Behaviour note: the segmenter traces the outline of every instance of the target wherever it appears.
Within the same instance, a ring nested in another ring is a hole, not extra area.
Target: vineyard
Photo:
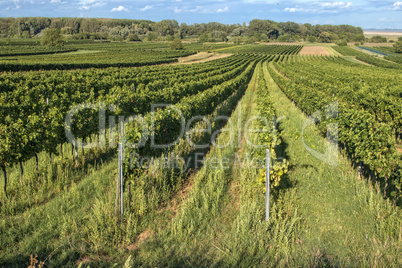
[[[4,188],[0,193],[0,267],[24,267],[34,265],[54,267],[67,266],[71,267],[204,266],[365,266],[400,267],[401,263],[402,147],[402,98],[400,64],[377,58],[348,47],[332,47],[344,56],[299,56],[302,45],[283,45],[185,44],[184,50],[171,50],[168,43],[90,42],[75,41],[59,49],[47,50],[33,42],[13,44],[1,40],[0,67],[0,161]],[[201,51],[232,54],[227,57],[191,64],[168,64]],[[270,149],[270,220],[265,222],[265,149]],[[347,57],[354,57],[371,65],[349,62]],[[123,176],[123,186],[117,183],[118,174]],[[118,153],[122,153],[123,163],[119,168]],[[336,142],[336,149],[331,148],[328,141]],[[329,158],[319,157],[333,150]],[[119,152],[119,143],[125,148]]]

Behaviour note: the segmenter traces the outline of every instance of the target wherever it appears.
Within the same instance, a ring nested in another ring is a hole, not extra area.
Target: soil
[[[213,53],[203,52],[199,52],[199,53],[185,57],[179,58],[179,62],[172,63],[169,65],[188,64],[199,63],[227,57],[233,55],[229,53],[223,54]]]
[[[327,56],[331,56],[331,54],[325,47],[321,46],[304,46],[301,50],[299,54],[300,55],[310,55]]]

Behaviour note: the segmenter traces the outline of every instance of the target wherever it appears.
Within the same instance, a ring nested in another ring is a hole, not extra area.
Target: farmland
[[[0,163],[4,188],[0,193],[0,267],[25,267],[35,263],[49,267],[111,267],[243,266],[294,267],[400,267],[402,251],[402,152],[402,88],[401,63],[389,47],[372,48],[389,55],[377,57],[353,47],[288,44],[184,43],[184,49],[175,50],[166,42],[90,42],[74,41],[56,49],[47,49],[32,41],[19,43],[2,40],[0,60]],[[270,149],[270,220],[265,222],[265,149]],[[123,176],[123,211],[118,204],[118,172]],[[118,166],[118,143],[124,145],[122,171]]]

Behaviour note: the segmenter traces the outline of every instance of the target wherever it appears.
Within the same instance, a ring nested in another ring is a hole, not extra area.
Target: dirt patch
[[[374,66],[366,62],[360,60],[355,57],[352,57],[354,61],[355,61],[368,66]]]
[[[301,45],[301,43],[297,42],[291,42],[293,43],[285,42],[274,42],[266,43],[262,42],[259,44],[268,45]]]
[[[310,55],[327,56],[331,56],[331,54],[325,47],[321,46],[303,46],[303,47],[299,53],[299,55]]]
[[[180,208],[183,201],[186,200],[189,192],[193,186],[194,182],[194,176],[195,176],[197,172],[193,172],[190,176],[186,181],[179,191],[175,194],[171,201],[171,203],[169,207],[165,207],[163,208],[159,211],[157,212],[161,212],[165,210],[170,210],[174,212],[173,218],[176,215]]]
[[[201,52],[194,55],[186,56],[188,57],[183,57],[178,59],[179,62],[175,62],[170,64],[170,65],[189,64],[205,62],[217,59],[228,57],[232,55],[231,53],[220,54],[216,53]]]
[[[272,69],[273,70],[280,76],[286,80],[289,81],[290,79],[283,74],[277,70],[273,64],[270,64],[270,66]]]
[[[127,250],[130,251],[137,250],[142,243],[150,236],[153,234],[153,231],[148,229],[138,235],[137,240],[136,242],[126,247]]]
[[[402,145],[396,144],[395,147],[396,145],[396,149],[398,153],[402,154]]]
[[[85,257],[84,257],[81,259],[76,261],[75,263],[77,266],[81,264],[81,263],[84,264],[94,261],[93,260],[91,257],[87,256]]]

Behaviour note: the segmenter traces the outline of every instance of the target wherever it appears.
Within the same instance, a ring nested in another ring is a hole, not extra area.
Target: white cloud
[[[111,12],[115,12],[128,11],[128,9],[122,6],[118,6],[116,9],[116,7],[111,9]]]
[[[334,8],[348,8],[352,6],[352,3],[350,2],[325,2],[327,3],[322,3],[321,6],[325,8],[325,7]]]
[[[311,6],[303,7],[299,7],[301,6],[297,5],[294,7],[288,7],[284,9],[284,11],[289,12],[299,12],[318,13],[338,13],[342,11],[348,10],[353,8],[353,6],[351,2],[326,2],[322,3],[318,2],[313,2],[312,1]]]
[[[197,6],[193,7],[187,6],[179,7],[175,6],[177,7],[169,7],[168,9],[174,10],[172,11],[177,14],[186,13],[191,13],[206,14],[210,14],[227,12],[229,11],[229,7],[225,6],[227,7],[216,9],[208,8],[201,6]]]
[[[402,9],[402,1],[398,1],[393,4],[393,8],[394,10],[398,10]]]
[[[52,0],[50,1],[51,5],[53,3],[59,3],[62,1],[60,0]]]
[[[88,10],[94,7],[99,7],[104,5],[106,4],[102,2],[97,0],[80,0],[77,4],[81,6],[77,9],[84,10]],[[61,2],[64,3],[66,2]]]
[[[226,7],[222,9],[218,9],[217,12],[220,13],[229,11],[229,9],[227,5]]]
[[[284,10],[289,12],[293,12],[302,11],[302,9],[290,8],[285,8]]]
[[[143,8],[140,8],[141,13],[142,12],[152,9],[154,6],[155,5],[147,5]]]

